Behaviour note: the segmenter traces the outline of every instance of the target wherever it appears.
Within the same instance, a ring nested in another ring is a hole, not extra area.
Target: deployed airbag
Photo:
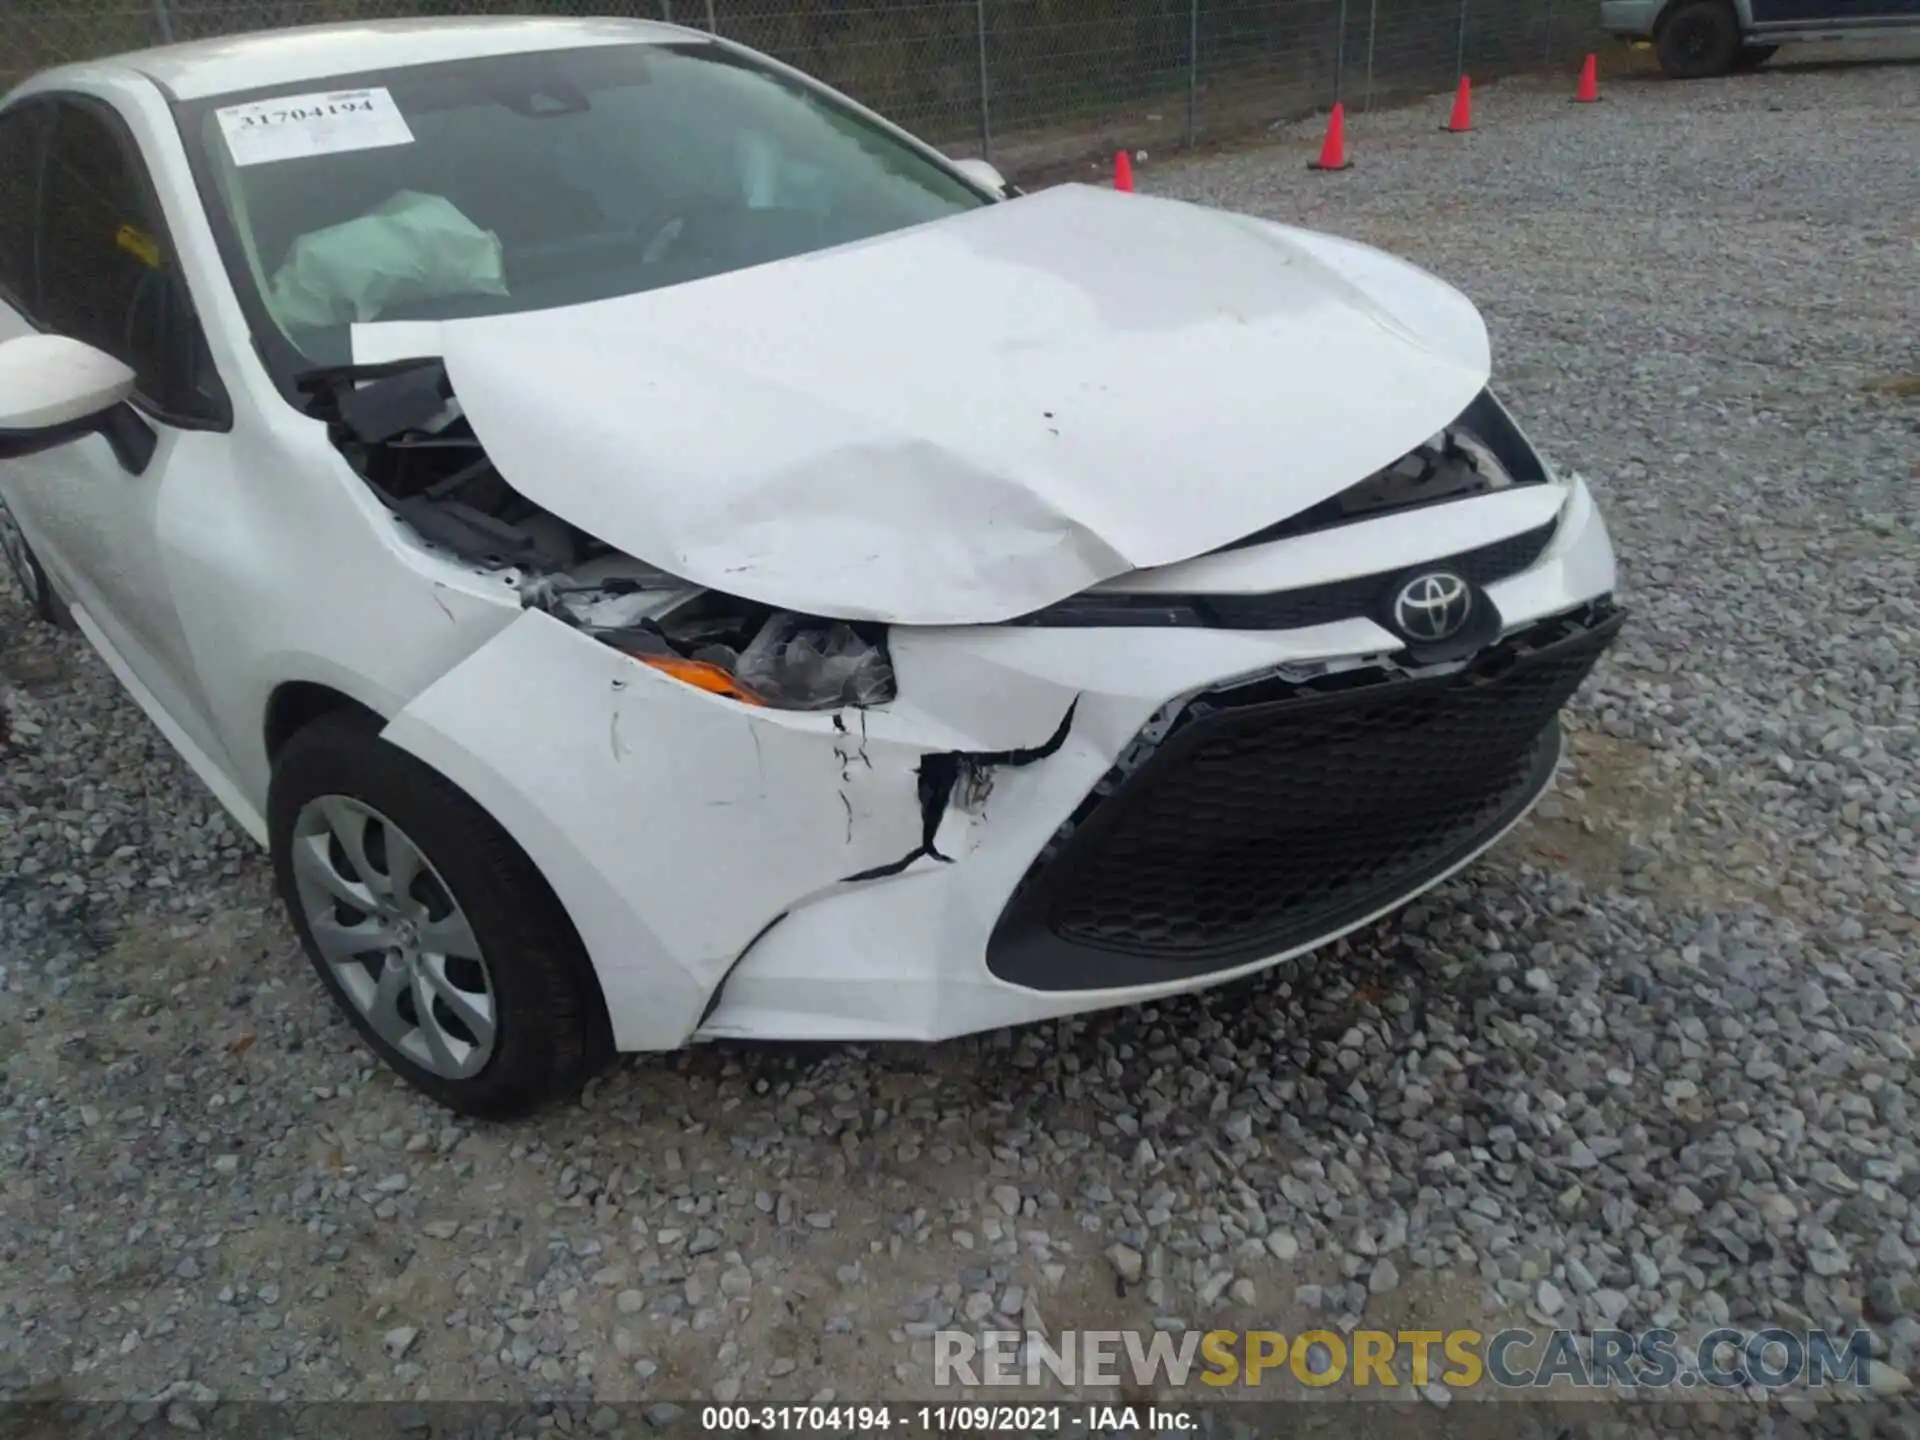
[[[476,225],[445,197],[403,190],[359,218],[299,236],[270,283],[268,301],[275,320],[288,329],[325,328],[377,320],[393,306],[461,296],[507,296],[502,243],[497,235]]]

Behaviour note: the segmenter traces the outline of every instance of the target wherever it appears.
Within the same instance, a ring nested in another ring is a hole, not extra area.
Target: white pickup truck
[[[1920,36],[1920,0],[1600,0],[1602,30],[1629,40],[1652,41],[1662,70],[1674,78],[1705,78],[1757,66],[1773,55],[1781,44],[1792,42],[1869,40]]]

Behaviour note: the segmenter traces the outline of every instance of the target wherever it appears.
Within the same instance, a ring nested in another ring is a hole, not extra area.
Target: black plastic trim
[[[1056,628],[1107,626],[1152,627],[1188,626],[1223,629],[1266,630],[1300,629],[1360,617],[1378,617],[1407,577],[1429,571],[1454,571],[1478,589],[1524,571],[1537,562],[1551,542],[1559,523],[1558,517],[1544,525],[1468,550],[1410,567],[1265,594],[1084,594],[1008,622],[1019,625]]]
[[[36,455],[97,435],[105,440],[124,469],[136,476],[146,473],[158,448],[158,434],[142,415],[129,403],[123,402],[99,414],[58,426],[37,430],[0,430],[0,459],[17,460]]]

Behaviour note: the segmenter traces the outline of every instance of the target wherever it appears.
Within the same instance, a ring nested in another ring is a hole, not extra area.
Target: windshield
[[[991,202],[935,159],[821,91],[715,45],[696,42],[525,53],[420,66],[211,100],[181,108],[182,127],[223,252],[282,385],[298,370],[351,361],[349,328],[354,322],[443,320],[559,306],[674,285],[919,224]]]

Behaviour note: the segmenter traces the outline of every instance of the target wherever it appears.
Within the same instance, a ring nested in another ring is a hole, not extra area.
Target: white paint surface
[[[0,344],[0,432],[50,430],[94,417],[125,401],[133,392],[137,376],[126,364],[82,342],[54,334],[24,334]]]
[[[803,612],[919,624],[988,623],[1028,612],[1130,571],[1182,561],[1254,532],[1365,478],[1453,421],[1488,381],[1487,331],[1469,300],[1428,274],[1361,245],[1171,201],[1069,186],[829,251],[595,304],[445,323],[440,335],[453,387],[488,452],[516,490],[608,543],[693,582]]]

